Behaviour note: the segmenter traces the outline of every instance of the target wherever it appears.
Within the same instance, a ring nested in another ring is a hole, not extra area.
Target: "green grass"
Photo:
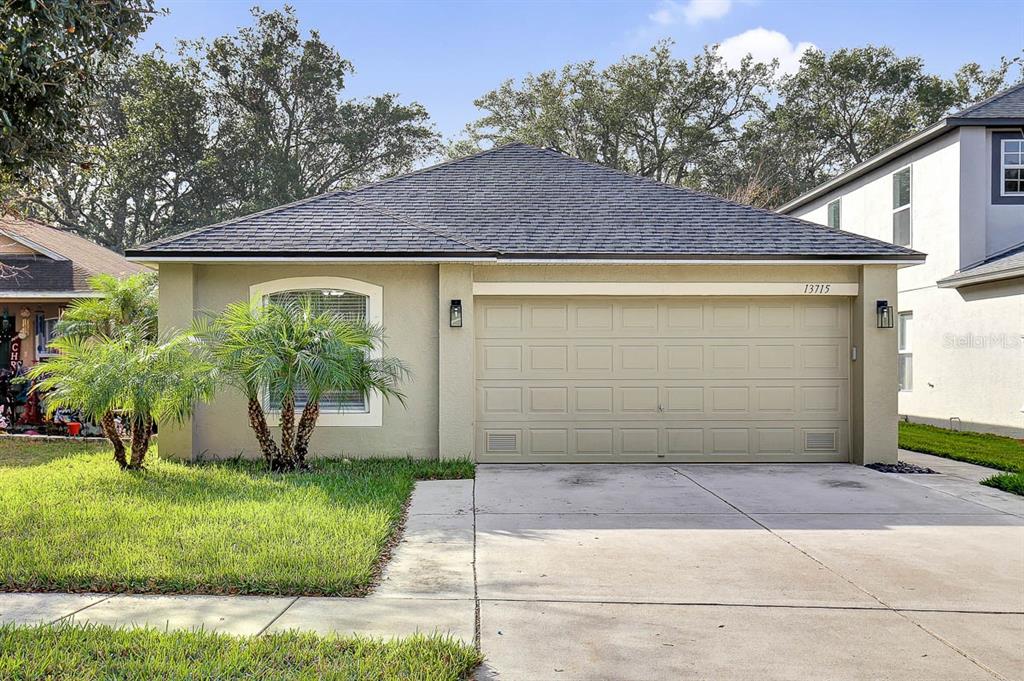
[[[109,451],[97,453],[36,454],[42,464],[4,466],[0,457],[0,590],[319,595],[361,595],[373,587],[383,555],[391,544],[416,479],[473,477],[473,464],[467,461],[444,462],[397,459],[315,461],[310,472],[280,475],[264,473],[259,462],[237,462],[190,465],[160,460],[153,452],[144,472],[119,471]],[[23,452],[15,457],[22,462],[31,456]]]
[[[1024,473],[1024,442],[1009,437],[966,431],[955,431],[922,424],[899,422],[899,446],[904,449],[932,454],[943,457],[990,467],[1009,472]]]
[[[79,681],[106,679],[184,679],[365,680],[466,680],[483,658],[470,646],[449,638],[416,636],[387,642],[373,639],[320,637],[312,634],[291,632],[254,637],[240,637],[197,631],[162,632],[152,629],[112,629],[108,627],[67,625],[24,627],[0,625],[0,679],[75,679]]]
[[[981,484],[1005,491],[1011,493],[1024,496],[1024,473],[1001,473],[981,481]]]
[[[25,438],[0,437],[0,467],[13,467],[38,465],[52,460],[71,456],[85,452],[92,452],[109,451],[109,444],[104,441],[99,442],[90,440],[36,440]]]

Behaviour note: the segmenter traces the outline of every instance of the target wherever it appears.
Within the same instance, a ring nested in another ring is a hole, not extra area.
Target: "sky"
[[[1000,56],[1019,56],[1024,48],[1024,2],[1017,0],[968,1],[856,0],[843,1],[751,0],[516,1],[481,0],[476,2],[291,0],[304,30],[314,29],[356,67],[346,86],[346,97],[361,97],[388,92],[398,93],[403,101],[422,103],[445,138],[457,137],[466,124],[480,116],[472,101],[507,79],[592,59],[602,67],[626,55],[641,52],[663,37],[675,40],[675,55],[685,58],[699,52],[705,44],[719,43],[726,59],[737,59],[749,52],[762,59],[778,58],[784,70],[794,68],[802,51],[813,46],[827,51],[870,44],[891,46],[900,56],[920,55],[929,71],[949,76],[964,62],[975,61],[988,68],[997,64]],[[142,52],[158,45],[171,51],[178,40],[229,34],[251,22],[249,7],[278,8],[283,2],[247,0],[157,0],[169,13],[156,19],[136,47]]]

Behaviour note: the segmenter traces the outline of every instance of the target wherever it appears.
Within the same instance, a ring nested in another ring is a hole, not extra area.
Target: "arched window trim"
[[[340,290],[366,296],[367,300],[366,322],[379,325],[383,323],[383,287],[363,281],[348,278],[327,276],[314,277],[295,277],[279,279],[263,282],[250,286],[250,299],[258,301],[261,305],[265,304],[268,296],[276,293],[309,290]],[[382,427],[383,398],[378,393],[370,393],[367,400],[367,413],[320,414],[317,425],[349,427]],[[269,410],[269,405],[264,404],[270,426],[279,426],[279,414]],[[381,357],[382,348],[376,346],[370,353],[371,357]]]

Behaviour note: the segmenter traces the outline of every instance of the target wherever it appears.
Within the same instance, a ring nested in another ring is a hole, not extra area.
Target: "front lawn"
[[[899,422],[899,447],[905,449],[990,467],[1010,472],[1024,472],[1024,442],[1013,438],[989,434],[966,431],[955,431],[928,425],[903,422]]]
[[[152,629],[114,629],[96,626],[65,625],[24,627],[0,624],[0,679],[72,679],[86,681],[96,679],[299,679],[450,680],[467,679],[483,658],[473,647],[449,638],[417,636],[391,641],[357,638],[333,638],[293,632],[252,637],[240,637],[197,631],[162,632]]]
[[[71,456],[85,452],[92,452],[109,451],[110,447],[109,441],[58,439],[47,440],[18,437],[0,437],[0,467],[31,466],[45,463],[52,460]]]
[[[133,473],[119,470],[108,452],[68,454],[46,461],[48,454],[37,454],[43,464],[6,466],[0,455],[0,590],[319,595],[361,595],[373,586],[416,479],[473,477],[473,465],[465,461],[450,462],[401,460],[315,461],[311,472],[284,474],[263,473],[262,462],[237,462],[190,465],[147,458],[147,470]],[[15,459],[23,463],[31,454],[22,451]],[[45,450],[52,443],[32,443]]]

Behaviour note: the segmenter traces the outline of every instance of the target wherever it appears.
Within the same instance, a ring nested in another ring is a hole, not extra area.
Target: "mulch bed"
[[[913,474],[937,474],[938,472],[929,468],[902,461],[895,464],[875,463],[866,465],[865,467],[884,473]]]

